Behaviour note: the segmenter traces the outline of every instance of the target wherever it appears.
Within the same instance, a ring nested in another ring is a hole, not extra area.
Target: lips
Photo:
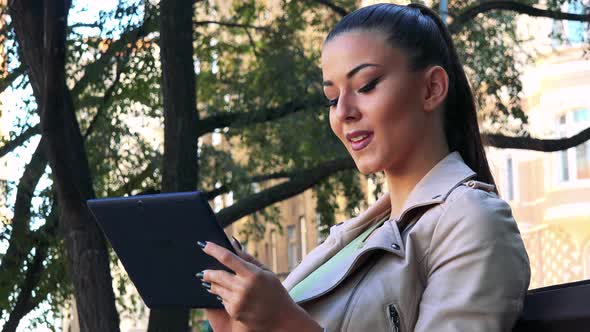
[[[364,149],[372,140],[373,136],[373,132],[369,131],[353,131],[355,132],[351,132],[346,135],[347,140],[351,143],[352,148],[354,151],[358,151]]]

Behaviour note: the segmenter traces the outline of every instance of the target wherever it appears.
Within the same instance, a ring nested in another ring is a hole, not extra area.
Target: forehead
[[[390,46],[382,32],[376,31],[353,31],[341,33],[326,43],[322,49],[321,62],[321,66],[324,77],[335,75],[344,75],[356,66],[362,63],[375,63],[380,64],[386,67],[404,60],[401,52],[397,49]]]

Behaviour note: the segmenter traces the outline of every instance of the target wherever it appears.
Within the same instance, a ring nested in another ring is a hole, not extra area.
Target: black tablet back
[[[88,205],[144,301],[149,308],[189,307],[194,308],[221,308],[220,302],[203,288],[200,281],[194,274],[205,269],[228,269],[206,254],[197,246],[197,241],[211,241],[235,252],[201,192],[184,192],[88,200]]]

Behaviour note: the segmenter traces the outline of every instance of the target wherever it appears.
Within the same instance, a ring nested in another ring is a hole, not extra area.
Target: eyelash
[[[369,92],[374,89],[377,84],[378,84],[382,77],[378,77],[359,89],[358,92],[363,93]],[[338,98],[330,100],[327,102],[326,107],[331,108],[332,106],[336,106],[338,101]]]

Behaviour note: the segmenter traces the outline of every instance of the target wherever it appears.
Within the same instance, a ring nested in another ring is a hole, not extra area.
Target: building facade
[[[590,141],[564,151],[550,152],[504,149],[488,149],[488,157],[502,197],[510,203],[524,239],[531,262],[532,274],[530,287],[535,288],[590,278]],[[565,47],[540,57],[533,66],[526,70],[523,79],[526,106],[524,111],[528,114],[530,136],[547,139],[570,137],[590,127],[590,61],[584,58],[583,47]]]

